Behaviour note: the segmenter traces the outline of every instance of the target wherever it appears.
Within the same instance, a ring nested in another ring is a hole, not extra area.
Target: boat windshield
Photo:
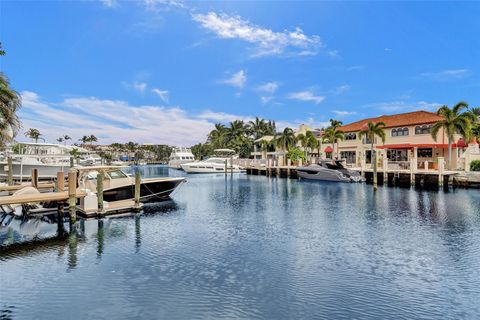
[[[108,175],[111,179],[115,179],[126,178],[127,176],[123,171],[119,170],[114,170],[116,171],[111,171],[107,173]]]

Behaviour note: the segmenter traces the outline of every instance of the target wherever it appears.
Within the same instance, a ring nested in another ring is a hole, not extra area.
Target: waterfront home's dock
[[[423,170],[419,169],[415,170],[402,169],[394,168],[396,169],[382,167],[377,170],[377,180],[379,185],[412,185],[422,187],[447,187],[455,183],[453,177],[461,174],[458,171],[438,170]],[[260,175],[287,178],[297,178],[296,166],[271,166],[267,163],[263,164],[251,162],[245,166],[247,174],[252,175]],[[348,169],[357,171],[363,175],[366,179],[367,183],[373,183],[373,168],[360,168],[352,167]]]

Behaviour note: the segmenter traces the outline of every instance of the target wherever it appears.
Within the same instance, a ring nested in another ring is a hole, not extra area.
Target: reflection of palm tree
[[[461,113],[462,110],[468,107],[468,104],[464,102],[460,102],[450,109],[447,105],[441,106],[436,113],[445,119],[439,121],[432,126],[431,133],[432,136],[436,141],[438,133],[442,128],[447,136],[448,142],[448,167],[451,171],[452,167],[451,165],[452,159],[452,144],[454,140],[454,135],[458,134],[462,135],[465,139],[465,141],[469,141],[471,133],[471,116],[467,112]]]
[[[375,136],[379,136],[384,144],[385,142],[386,136],[384,131],[385,123],[381,122],[374,123],[370,122],[359,132],[359,136],[360,140],[364,134],[370,140],[371,144],[371,152],[373,168],[373,183],[374,191],[376,191],[378,187],[377,184],[377,168],[376,153],[374,149],[374,142]]]

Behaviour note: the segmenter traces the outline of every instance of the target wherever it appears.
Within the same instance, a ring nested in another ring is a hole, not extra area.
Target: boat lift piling
[[[140,198],[141,180],[141,176],[140,172],[137,167],[137,169],[135,173],[135,180],[134,199],[134,207],[137,211],[141,208],[140,203]]]
[[[99,213],[103,213],[104,211],[104,173],[103,171],[99,171],[97,177],[97,200]]]
[[[75,170],[70,170],[68,174],[68,200],[70,219],[70,221],[73,225],[76,221],[76,203],[77,199],[76,195],[77,171]]]

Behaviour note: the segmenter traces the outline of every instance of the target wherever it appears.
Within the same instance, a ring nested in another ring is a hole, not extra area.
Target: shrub
[[[470,163],[470,170],[473,171],[480,171],[480,160],[475,160]]]
[[[287,157],[289,159],[293,162],[295,163],[299,161],[300,160],[305,161],[305,155],[303,151],[299,148],[297,147],[293,147],[288,150]]]

